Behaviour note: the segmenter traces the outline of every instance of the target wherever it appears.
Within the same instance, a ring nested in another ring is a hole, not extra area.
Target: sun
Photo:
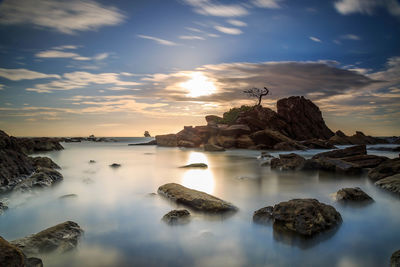
[[[190,74],[189,75],[190,79],[185,82],[181,83],[180,86],[188,91],[188,92],[187,96],[192,97],[197,97],[206,95],[210,95],[216,92],[216,88],[213,82],[209,80],[210,79],[203,74],[204,73],[198,72],[194,72]]]

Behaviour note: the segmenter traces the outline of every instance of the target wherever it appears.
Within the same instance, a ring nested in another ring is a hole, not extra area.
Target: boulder
[[[379,144],[379,143],[383,144],[388,143],[388,141],[382,138],[378,138],[370,136],[366,136],[363,132],[359,131],[355,131],[357,132],[353,135],[351,136],[346,136],[343,132],[339,131],[337,131],[334,136],[329,139],[329,143],[336,145],[352,145],[373,144]]]
[[[158,146],[175,147],[177,146],[177,138],[176,134],[168,134],[166,135],[157,135],[155,136],[156,142]]]
[[[400,152],[400,146],[396,146],[398,147],[372,147],[368,148],[368,150],[379,151],[383,151],[396,152]]]
[[[387,157],[372,155],[355,155],[357,156],[353,156],[342,158],[341,159],[345,161],[353,164],[358,167],[363,168],[372,168],[376,167],[388,159]]]
[[[255,132],[250,135],[250,137],[256,145],[261,145],[259,144],[265,145],[270,148],[273,148],[276,144],[280,143],[285,142],[293,146],[294,147],[299,147],[306,148],[295,141],[277,131],[269,129],[265,129],[265,130]]]
[[[180,209],[182,210],[173,210],[164,215],[162,219],[165,222],[170,225],[174,225],[185,224],[189,222],[190,218],[190,213],[189,211],[185,209]]]
[[[56,151],[64,149],[64,148],[60,143],[61,139],[59,138],[55,138],[42,137],[38,138],[16,138],[17,141],[22,150],[25,154],[29,154],[48,151]]]
[[[289,201],[277,204],[273,207],[267,207],[255,212],[253,216],[253,221],[258,222],[269,222],[274,225],[274,229],[279,229],[280,231],[291,232],[304,236],[310,237],[322,232],[332,229],[340,225],[342,221],[340,213],[336,211],[334,207],[321,203],[315,199],[294,199]]]
[[[368,177],[374,181],[377,181],[386,177],[392,176],[400,173],[400,158],[396,158],[394,159],[390,159],[385,161],[376,167],[372,169],[368,172]]]
[[[181,168],[208,168],[208,165],[204,163],[193,163],[191,164],[186,165],[184,166],[179,167]]]
[[[393,193],[400,195],[400,174],[395,174],[397,175],[390,176],[379,180],[374,184],[377,186]]]
[[[237,124],[235,125],[231,125],[225,128],[220,131],[220,134],[226,136],[237,136],[241,135],[248,134],[252,131],[250,129],[247,125],[241,124]]]
[[[17,184],[27,178],[35,169],[30,159],[24,153],[9,149],[0,149],[0,191],[6,191],[11,189]]]
[[[302,145],[297,144],[299,143],[293,142],[282,142],[275,144],[273,147],[274,150],[287,151],[300,150],[304,150],[307,148]]]
[[[336,172],[344,174],[355,175],[359,174],[362,172],[362,168],[361,168],[356,165],[338,158],[334,158],[320,157],[322,158],[312,159],[306,162],[305,167],[302,169],[311,169],[311,165],[312,166],[316,169],[332,172]]]
[[[294,153],[289,153],[291,154],[281,154],[279,155],[279,159],[277,158],[273,158],[270,163],[271,167],[271,169],[276,169],[278,168],[282,170],[297,170],[302,169],[306,159]]]
[[[310,100],[306,99],[302,96],[292,96],[292,97],[281,99],[277,102],[277,112],[280,117],[289,125],[289,137],[296,140],[304,140],[316,138],[321,139],[328,139],[334,135],[332,131],[327,127],[322,116],[322,114],[318,107]]]
[[[328,142],[333,145],[348,145],[353,144],[349,141],[348,136],[347,136],[341,131],[340,130],[336,132],[335,135],[330,138]]]
[[[343,149],[338,149],[326,152],[316,154],[311,158],[315,159],[322,158],[322,157],[333,158],[342,158],[360,155],[365,155],[367,154],[366,147],[365,145],[357,145],[359,146],[354,146]]]
[[[372,201],[373,199],[367,194],[359,188],[355,187],[356,188],[343,188],[336,192],[336,200],[342,202],[359,202]]]
[[[16,247],[11,244],[0,236],[0,262],[1,266],[19,267],[23,267],[26,266],[25,257],[22,251]]]
[[[39,167],[43,167],[53,169],[62,169],[56,163],[49,158],[47,157],[30,157],[31,160],[33,164],[36,168]]]
[[[178,147],[180,142],[182,145],[182,142],[182,141],[189,142],[193,144],[194,145],[189,147],[196,147],[203,143],[205,141],[196,129],[191,126],[184,126],[184,129],[177,133],[176,135],[178,143]],[[187,143],[183,143],[184,144],[189,144]]]
[[[144,133],[144,137],[151,137],[151,136],[149,132],[149,131],[146,130]]]
[[[390,262],[390,267],[400,267],[400,250],[399,250],[395,252],[394,252],[391,257]]]
[[[225,149],[224,148],[217,145],[211,144],[205,144],[204,146],[204,150],[207,151],[212,152],[225,151]]]
[[[66,252],[76,247],[79,239],[82,235],[83,231],[77,223],[69,221],[62,223],[44,230],[38,233],[19,239],[9,242],[24,252],[27,256],[40,254],[44,253],[57,252],[61,253]]]
[[[114,164],[108,165],[112,168],[117,168],[121,167],[121,164],[116,163],[112,163]]]
[[[209,143],[212,143],[220,146],[224,148],[232,148],[236,146],[236,141],[235,137],[230,136],[226,136],[218,135],[217,136],[210,138]]]
[[[158,189],[158,193],[163,196],[179,204],[181,204],[200,211],[212,213],[220,213],[236,211],[238,209],[230,203],[218,198],[203,192],[187,188],[181,185],[174,183],[170,183],[159,187]]]

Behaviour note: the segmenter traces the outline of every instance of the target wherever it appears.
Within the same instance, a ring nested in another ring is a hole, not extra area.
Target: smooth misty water
[[[360,177],[347,177],[340,175],[312,172],[282,172],[259,166],[260,162],[257,158],[259,151],[233,150],[225,152],[209,153],[193,149],[163,148],[152,146],[127,146],[128,142],[140,142],[142,139],[125,139],[116,143],[64,143],[65,150],[46,154],[62,167],[63,181],[56,186],[33,195],[14,195],[9,198],[10,208],[0,219],[0,235],[9,240],[25,236],[69,219],[76,222],[86,231],[77,250],[63,255],[51,255],[43,256],[45,266],[344,266],[388,266],[391,253],[400,248],[400,199],[375,187],[364,175]],[[322,235],[306,242],[274,233],[272,226],[257,225],[252,222],[252,214],[257,209],[294,198],[315,198],[322,202],[333,205],[342,215],[344,221],[337,231]],[[178,206],[164,198],[151,195],[161,184],[174,182],[215,195],[238,206],[240,210],[232,216],[212,216],[194,212],[190,224],[170,227],[161,221],[163,215]],[[361,207],[345,206],[335,203],[330,195],[341,188],[359,186],[376,200],[373,204]],[[209,168],[200,170],[177,168],[183,165],[196,162],[208,163]],[[58,199],[64,194],[78,194],[76,198]],[[312,150],[299,153],[308,157],[320,151]],[[375,152],[394,158],[398,153]],[[115,162],[123,165],[117,169],[113,169],[108,166]],[[95,164],[88,164],[90,159],[97,160]]]

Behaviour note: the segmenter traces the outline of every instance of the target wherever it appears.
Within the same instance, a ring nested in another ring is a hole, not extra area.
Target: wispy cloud
[[[343,34],[340,38],[342,39],[349,40],[360,40],[362,39],[358,36],[354,34],[346,34],[344,36]]]
[[[202,33],[204,31],[197,28],[189,27],[184,28],[187,29],[187,30],[199,33]]]
[[[59,75],[55,74],[46,74],[38,72],[25,69],[10,69],[0,68],[0,77],[6,78],[6,79],[14,81],[27,80],[39,79],[46,78],[55,78],[59,79],[61,78]]]
[[[185,2],[193,7],[194,7],[194,11],[199,14],[210,16],[226,17],[230,17],[243,16],[249,14],[248,10],[243,6],[238,4],[227,4],[229,5],[221,4],[216,4],[214,3],[210,0],[185,0]]]
[[[146,39],[154,41],[159,44],[169,46],[174,46],[178,45],[177,43],[167,40],[151,36],[145,35],[137,35],[139,38]]]
[[[238,35],[243,33],[240,29],[236,28],[226,27],[217,25],[216,27],[215,25],[215,29],[223,33],[233,35]]]
[[[255,6],[259,7],[264,8],[276,9],[282,7],[278,4],[283,0],[253,0],[252,2]]]
[[[396,0],[339,0],[334,3],[335,8],[338,12],[344,15],[350,15],[348,14],[358,13],[372,15],[377,8],[385,8],[391,15],[396,16],[400,16],[400,3]]]
[[[109,57],[109,53],[98,53],[100,54],[96,54],[93,58],[95,60],[103,60]]]
[[[178,37],[181,39],[184,40],[205,40],[205,38],[200,36],[190,35],[183,35]]]
[[[315,42],[317,42],[321,43],[322,42],[319,38],[312,36],[310,36],[309,39]]]
[[[110,26],[119,24],[123,22],[125,17],[120,10],[112,6],[106,6],[91,0],[72,0],[68,1],[54,0],[4,0],[0,5],[0,24],[10,25],[17,24],[32,25],[43,28],[55,30],[62,33],[69,34],[73,34],[79,31],[95,30],[104,26]]]
[[[77,53],[73,52],[68,52],[57,50],[45,50],[47,51],[42,51],[35,54],[36,57],[41,58],[69,58],[80,61],[97,60],[102,60],[106,59],[109,55],[108,53],[102,53],[98,54],[93,57],[82,56]]]
[[[244,22],[239,20],[231,19],[226,21],[228,22],[228,23],[235,26],[239,27],[243,27],[247,26],[247,23]]]
[[[62,46],[58,46],[52,47],[52,49],[59,50],[69,50],[78,49],[79,46],[75,45],[60,45]]]

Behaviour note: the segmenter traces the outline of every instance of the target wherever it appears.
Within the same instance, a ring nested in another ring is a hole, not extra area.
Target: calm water
[[[10,208],[0,219],[0,235],[10,240],[30,234],[64,221],[71,220],[76,222],[86,231],[77,250],[63,255],[51,255],[43,256],[45,266],[341,266],[388,266],[391,254],[400,248],[400,199],[377,188],[364,175],[356,177],[313,172],[281,172],[272,170],[268,167],[260,167],[259,151],[235,150],[217,153],[209,153],[194,149],[163,148],[152,146],[126,146],[130,142],[140,142],[142,139],[125,139],[116,143],[64,143],[65,150],[46,154],[62,167],[63,181],[56,186],[36,194],[12,195],[9,200]],[[295,198],[315,198],[322,202],[333,205],[342,215],[343,223],[336,232],[322,235],[307,242],[274,233],[272,227],[252,224],[252,214],[257,209]],[[160,220],[164,214],[178,206],[159,196],[150,196],[161,184],[174,182],[215,195],[238,206],[240,211],[230,217],[208,216],[194,212],[190,223],[182,226],[168,226]],[[340,188],[358,186],[375,199],[375,203],[363,207],[345,206],[335,203],[330,195]],[[204,170],[180,169],[179,166],[196,162],[208,163],[209,168]],[[311,150],[299,153],[307,157],[321,151]],[[76,198],[58,199],[64,194],[78,194]],[[399,153],[375,152],[381,155],[396,157]],[[121,163],[121,167],[117,169],[109,168],[111,163]],[[95,160],[96,164],[88,164],[89,160]]]

